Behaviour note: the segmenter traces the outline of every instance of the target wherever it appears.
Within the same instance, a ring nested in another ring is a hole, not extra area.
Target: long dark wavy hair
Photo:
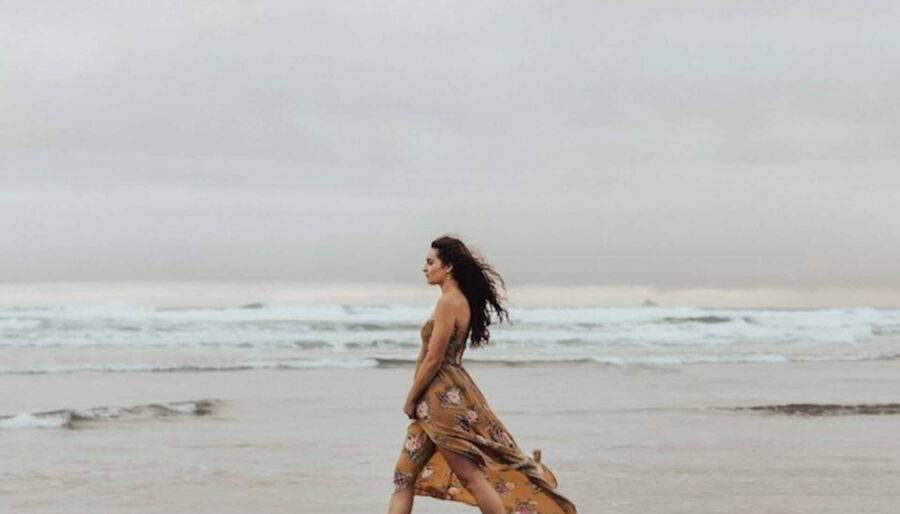
[[[497,322],[510,319],[504,304],[507,298],[501,292],[505,293],[505,283],[500,275],[480,256],[473,252],[461,241],[457,238],[445,235],[434,240],[431,245],[444,265],[452,265],[451,275],[457,282],[461,291],[467,299],[471,312],[469,346],[475,348],[488,344],[490,338],[491,310],[497,315]]]

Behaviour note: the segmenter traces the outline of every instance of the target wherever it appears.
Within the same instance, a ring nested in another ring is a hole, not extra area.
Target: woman
[[[433,241],[427,255],[423,271],[429,284],[440,286],[442,292],[432,316],[421,329],[422,348],[417,359],[413,383],[402,410],[411,420],[394,472],[394,490],[389,507],[389,514],[410,514],[415,494],[477,505],[484,514],[576,514],[575,506],[555,490],[557,481],[551,471],[540,463],[540,451],[534,451],[534,458],[525,455],[490,408],[481,392],[461,364],[467,336],[473,348],[488,344],[491,309],[501,321],[509,317],[496,288],[505,284],[492,267],[476,256],[458,239],[445,236]]]

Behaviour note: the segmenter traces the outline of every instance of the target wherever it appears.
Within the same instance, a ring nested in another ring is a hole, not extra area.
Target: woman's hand
[[[416,409],[415,402],[409,399],[407,399],[403,409],[404,413],[411,419],[416,419],[415,414]]]

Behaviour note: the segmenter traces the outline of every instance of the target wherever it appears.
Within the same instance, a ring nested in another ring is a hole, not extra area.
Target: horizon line
[[[122,302],[160,306],[234,307],[255,303],[277,304],[416,305],[433,303],[437,291],[424,282],[368,281],[246,280],[82,280],[78,281],[34,281],[0,282],[0,306]],[[507,304],[512,307],[638,307],[649,301],[661,307],[741,308],[900,308],[900,289],[837,286],[795,287],[756,286],[710,286],[666,287],[638,285],[560,284],[522,284],[506,286]]]

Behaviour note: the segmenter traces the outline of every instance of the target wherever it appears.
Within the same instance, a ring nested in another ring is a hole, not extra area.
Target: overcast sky
[[[430,240],[449,231],[483,252],[512,283],[632,285],[663,287],[900,287],[900,3],[808,1],[632,1],[352,2],[348,1],[192,2],[0,2],[0,281],[79,280],[420,280],[420,267]]]

